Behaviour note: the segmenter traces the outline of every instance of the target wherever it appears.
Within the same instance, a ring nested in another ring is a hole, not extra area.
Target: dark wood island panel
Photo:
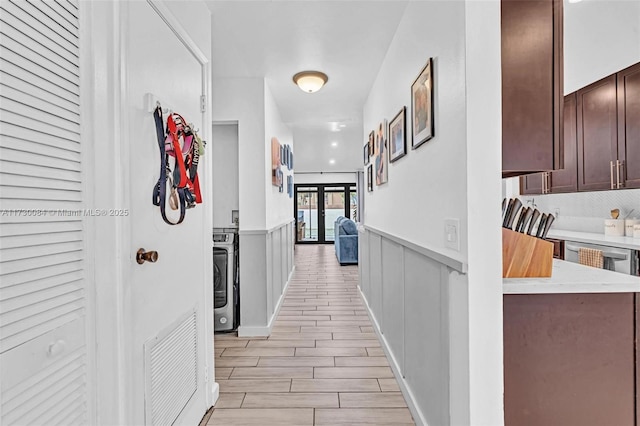
[[[636,424],[636,336],[635,293],[590,293],[586,294],[504,294],[504,336],[505,426],[543,426],[597,426],[610,425],[623,426]]]

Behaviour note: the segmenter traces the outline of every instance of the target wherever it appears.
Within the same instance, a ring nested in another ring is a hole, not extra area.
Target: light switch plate
[[[444,227],[445,247],[447,247],[459,251],[460,249],[460,237],[459,233],[460,229],[460,223],[459,219],[455,218],[446,218],[444,221]]]

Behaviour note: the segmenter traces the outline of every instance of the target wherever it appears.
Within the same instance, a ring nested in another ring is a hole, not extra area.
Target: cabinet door
[[[623,164],[624,188],[640,188],[640,63],[639,63],[622,71],[617,74],[618,106],[618,153],[619,159]]]
[[[543,180],[544,178],[543,173],[537,173],[533,174],[527,175],[520,177],[520,194],[525,195],[538,195],[543,193],[542,189],[543,187]]]
[[[554,193],[573,192],[577,191],[577,133],[576,110],[576,93],[573,93],[564,97],[564,124],[563,128],[564,138],[564,168],[560,170],[552,172],[551,175],[550,192]]]
[[[616,76],[612,75],[577,91],[577,126],[578,148],[578,191],[612,189],[612,177],[616,170],[611,163],[617,159],[617,125]]]
[[[502,164],[503,178],[562,168],[562,107],[563,97],[562,50],[563,4],[561,0],[541,0],[535,1],[501,0],[501,11],[502,113]]]

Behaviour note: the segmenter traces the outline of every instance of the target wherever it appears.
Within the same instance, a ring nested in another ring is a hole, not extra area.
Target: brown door
[[[520,193],[523,195],[535,195],[542,194],[543,182],[544,177],[542,173],[537,173],[533,174],[527,175],[520,177]]]
[[[618,96],[618,150],[619,160],[623,163],[622,175],[625,188],[640,188],[640,63],[639,63],[622,71],[617,74]]]
[[[564,168],[560,170],[552,172],[551,175],[550,192],[554,193],[573,192],[577,191],[577,133],[576,110],[576,93],[568,94],[564,99],[564,130]]]
[[[612,75],[577,91],[577,127],[578,149],[578,191],[585,191],[611,189],[615,171],[615,162],[617,158],[617,116],[616,93],[616,75]]]

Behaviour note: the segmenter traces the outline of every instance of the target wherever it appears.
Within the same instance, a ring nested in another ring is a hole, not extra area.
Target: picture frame
[[[373,190],[373,164],[369,164],[369,166],[367,168],[367,188],[368,192],[372,192]]]
[[[368,143],[369,151],[369,161],[371,161],[371,157],[375,156],[375,145],[374,147],[375,141],[375,131],[371,131],[369,135]]]
[[[278,179],[281,173],[282,155],[283,150],[281,145],[276,137],[271,137],[271,161],[272,159],[271,169],[272,185],[277,187],[281,185]]]
[[[288,168],[286,169],[290,169],[289,165],[289,161],[290,147],[288,144],[285,144],[284,149],[284,165]]]
[[[411,125],[412,149],[415,149],[434,137],[435,131],[434,127],[433,88],[433,59],[429,58],[426,64],[417,77],[411,86]]]
[[[388,136],[389,134],[389,159],[391,163],[406,155],[406,108],[404,105],[401,109],[391,121],[389,125]]]
[[[370,161],[370,156],[369,147],[368,143],[364,145],[363,150],[363,157],[364,165],[366,166]]]
[[[379,124],[376,134],[376,141],[375,145],[376,149],[376,155],[374,163],[375,169],[375,180],[377,187],[388,182],[389,151],[388,146],[387,128],[388,126],[386,119]]]

